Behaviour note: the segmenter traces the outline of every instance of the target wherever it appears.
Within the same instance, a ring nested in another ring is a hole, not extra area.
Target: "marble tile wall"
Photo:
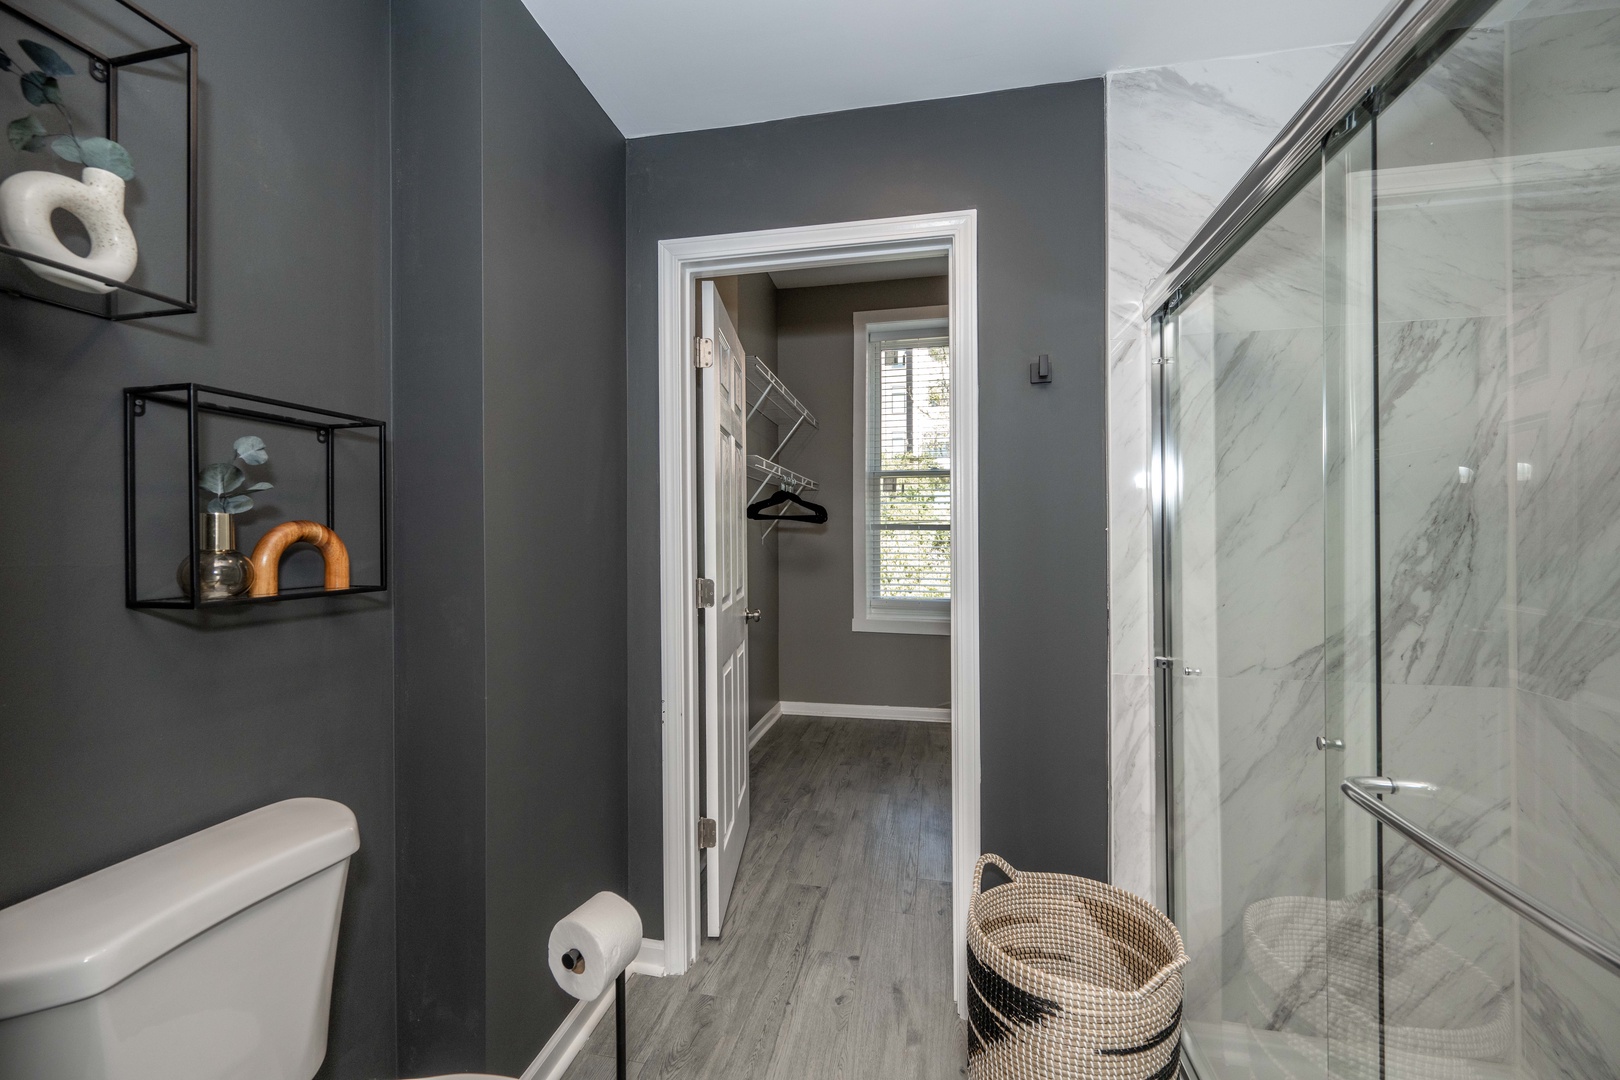
[[[1153,714],[1153,602],[1150,470],[1150,373],[1141,308],[1144,293],[1343,53],[1343,47],[1327,47],[1113,73],[1108,76],[1109,260],[1110,347],[1109,374],[1111,646],[1110,673],[1111,876],[1114,883],[1150,898],[1160,898],[1163,883],[1154,881],[1154,820],[1157,800]]]
[[[1378,303],[1380,600],[1382,607],[1382,761],[1384,773],[1438,784],[1443,798],[1409,808],[1416,818],[1470,856],[1507,871],[1512,864],[1513,716],[1507,625],[1511,476],[1508,445],[1510,248],[1495,164],[1506,146],[1504,33],[1494,26],[1471,32],[1378,118]],[[1410,1015],[1393,1021],[1402,1028],[1484,1029],[1496,1034],[1470,1055],[1504,1062],[1510,1053],[1518,959],[1514,916],[1414,846],[1387,839],[1383,884],[1400,914],[1393,928],[1416,958],[1410,965],[1391,965],[1393,997]]]
[[[1509,146],[1515,170],[1509,205],[1513,256],[1509,439],[1515,470],[1512,538],[1515,546],[1509,626],[1516,690],[1515,759],[1517,875],[1533,892],[1610,941],[1620,941],[1620,421],[1620,103],[1620,10],[1611,2],[1536,0],[1507,27]],[[1529,1074],[1584,1078],[1620,1076],[1620,980],[1540,934],[1526,929],[1519,937],[1523,1065]]]

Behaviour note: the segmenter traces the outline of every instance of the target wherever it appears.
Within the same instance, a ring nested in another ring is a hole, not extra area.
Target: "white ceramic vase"
[[[112,172],[92,167],[83,169],[82,182],[54,172],[28,171],[13,175],[0,184],[0,230],[10,247],[124,282],[135,270],[138,252],[135,236],[124,214],[125,181]],[[86,257],[72,252],[58,239],[50,217],[57,208],[71,214],[82,223],[91,240],[91,251]],[[46,265],[23,260],[32,272],[46,280],[78,291],[103,294],[113,292],[115,287]]]

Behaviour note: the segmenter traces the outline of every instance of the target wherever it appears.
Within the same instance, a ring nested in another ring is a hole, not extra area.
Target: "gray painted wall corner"
[[[394,426],[396,573],[396,752],[400,880],[397,948],[400,1067],[406,1074],[482,1068],[485,1051],[485,801],[486,795],[483,414],[481,174],[482,134],[479,96],[444,94],[446,82],[477,86],[483,61],[479,7],[454,0],[394,0],[392,46],[394,149]],[[455,131],[469,152],[446,155],[441,132]]]
[[[623,654],[625,586],[624,139],[519,0],[483,0],[483,167],[484,531],[487,644],[486,1067],[500,1074],[520,1075],[575,1003],[551,978],[545,949],[553,923],[600,890],[626,891],[625,663]]]

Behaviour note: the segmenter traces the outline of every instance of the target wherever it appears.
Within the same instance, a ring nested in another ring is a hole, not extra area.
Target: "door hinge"
[[[1156,357],[1151,360],[1152,366],[1157,366],[1174,365],[1174,358],[1164,357]]]
[[[718,827],[716,819],[710,818],[700,818],[698,822],[698,845],[701,850],[718,847]]]
[[[705,369],[713,367],[715,356],[715,344],[713,339],[707,338],[700,338],[696,340],[695,365],[698,369]]]
[[[700,578],[696,580],[696,604],[698,608],[714,608],[716,594],[715,583],[712,579]]]
[[[1170,669],[1173,658],[1168,656],[1153,656],[1155,666],[1166,669]]]

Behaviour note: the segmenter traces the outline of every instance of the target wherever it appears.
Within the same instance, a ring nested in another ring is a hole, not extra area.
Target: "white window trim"
[[[951,605],[949,600],[894,601],[874,611],[871,604],[869,580],[869,531],[867,527],[867,440],[869,413],[868,391],[870,335],[873,330],[936,329],[944,321],[948,326],[949,306],[936,306],[856,312],[853,321],[854,365],[853,481],[852,510],[854,574],[852,631],[865,632],[948,636],[951,632]],[[954,385],[952,389],[952,426],[954,430],[956,419]]]

